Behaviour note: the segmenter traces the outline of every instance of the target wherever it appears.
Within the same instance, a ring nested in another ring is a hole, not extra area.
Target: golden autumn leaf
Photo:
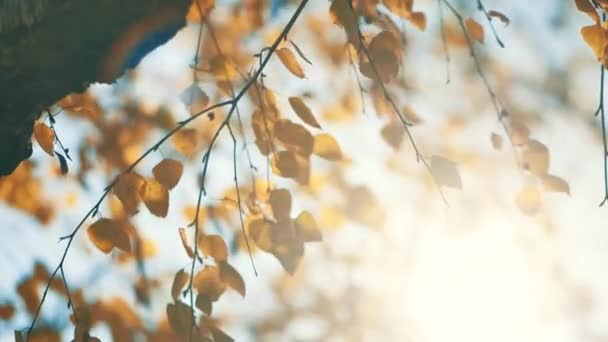
[[[212,302],[216,302],[225,290],[226,285],[221,279],[219,274],[219,270],[217,266],[208,265],[201,270],[195,275],[194,280],[193,286],[195,287],[199,294],[207,295]]]
[[[546,174],[541,177],[544,190],[548,192],[558,192],[565,193],[570,195],[570,188],[568,183],[563,179],[557,176]]]
[[[119,176],[118,180],[113,189],[114,194],[116,195],[122,204],[126,214],[131,216],[138,212],[138,206],[140,201],[140,197],[139,193],[141,188],[144,183],[144,179],[136,173],[127,173]]]
[[[313,149],[313,137],[309,131],[304,127],[298,124],[296,124],[288,120],[283,119],[277,122],[274,127],[274,135],[286,148],[295,152],[307,156],[311,154]]]
[[[433,155],[431,159],[430,165],[430,169],[431,173],[438,185],[443,186],[450,187],[462,190],[462,183],[461,178],[455,163],[441,156]]]
[[[304,72],[297,60],[295,56],[289,48],[282,48],[276,50],[276,54],[279,58],[283,65],[294,75],[300,78],[304,78],[305,76]]]
[[[186,17],[188,22],[196,23],[200,23],[202,19],[208,15],[215,6],[215,0],[195,0],[191,4]]]
[[[167,318],[170,326],[175,333],[181,336],[187,336],[191,330],[192,324],[192,316],[190,307],[180,301],[173,303],[168,303],[166,309]]]
[[[54,156],[54,150],[55,136],[53,130],[48,126],[44,123],[40,122],[36,122],[34,126],[34,135],[38,143],[43,150],[50,156]]]
[[[278,151],[273,157],[271,163],[273,172],[283,177],[290,178],[295,178],[298,174],[298,163],[296,157],[293,152],[289,151]]]
[[[172,297],[175,302],[180,297],[181,291],[185,285],[186,285],[189,280],[190,276],[190,274],[182,269],[180,269],[175,275],[172,285],[171,290]]]
[[[550,155],[547,147],[543,144],[535,140],[531,139],[527,143],[526,148],[523,152],[521,160],[523,168],[527,170],[533,174],[537,176],[542,176],[547,174],[549,168],[550,160]]]
[[[352,44],[357,50],[361,44],[359,32],[358,19],[351,7],[349,0],[333,0],[330,6],[330,15],[334,23],[342,27],[345,31],[347,36],[348,42]]]
[[[332,161],[337,161],[342,159],[342,153],[340,148],[335,138],[329,134],[324,133],[314,136],[313,153],[314,154],[322,158]]]
[[[301,98],[297,97],[289,97],[289,102],[292,108],[299,118],[307,124],[315,128],[321,129],[321,127],[317,121],[314,115],[308,106],[304,102]]]
[[[129,235],[123,223],[111,219],[101,218],[91,225],[87,230],[87,234],[90,241],[101,251],[106,254],[110,253],[114,247],[118,248],[127,253],[131,253],[131,245]]]
[[[503,141],[502,136],[499,135],[495,133],[492,133],[491,136],[491,141],[493,148],[497,150],[501,149]]]
[[[146,180],[140,189],[140,196],[146,206],[151,213],[157,216],[162,217],[166,217],[168,212],[169,202],[169,193],[167,189],[162,184],[155,180]]]
[[[190,157],[196,152],[198,144],[198,132],[194,129],[181,129],[171,137],[171,142],[175,149],[186,157]]]
[[[307,211],[302,211],[296,218],[294,221],[294,225],[296,230],[296,233],[300,240],[304,242],[322,241],[322,235],[312,214]]]
[[[278,221],[284,220],[288,220],[290,216],[291,206],[292,202],[291,195],[288,190],[284,189],[276,189],[271,191],[269,201],[273,214],[274,218]]]
[[[597,24],[582,27],[580,31],[581,35],[587,44],[592,50],[598,60],[602,61],[605,57],[605,50],[608,43],[607,34],[605,30],[603,29],[599,23],[595,23]]]
[[[271,137],[271,133],[273,130],[275,121],[270,115],[266,115],[267,112],[263,112],[260,110],[256,110],[252,116],[252,126],[254,134],[256,139],[255,142],[258,147],[259,151],[264,155],[268,155],[273,149],[273,143]]]
[[[467,18],[465,21],[465,25],[467,29],[467,31],[473,39],[474,39],[480,43],[484,43],[484,30],[482,26],[472,18]]]
[[[182,175],[183,171],[183,164],[177,160],[169,159],[164,159],[154,167],[152,171],[155,178],[162,185],[169,190],[173,189],[178,183]]]
[[[389,82],[395,79],[397,76],[399,69],[401,57],[401,43],[397,37],[390,31],[382,31],[373,38],[368,48],[370,61],[360,61],[360,70],[362,74],[371,79],[378,79],[378,76],[382,82]]]
[[[228,257],[228,250],[226,244],[224,240],[221,236],[217,235],[203,235],[199,240],[199,247],[203,254],[203,255],[213,257],[216,262],[226,261]]]
[[[404,130],[403,126],[400,122],[396,121],[391,121],[386,124],[381,130],[381,135],[385,142],[390,145],[393,149],[397,150],[401,145],[403,141],[404,135]]]
[[[249,219],[246,225],[248,234],[251,237],[258,247],[267,252],[271,252],[273,244],[271,234],[271,223],[263,218],[255,218],[253,219]]]
[[[533,215],[537,213],[540,209],[542,202],[540,193],[536,187],[531,185],[526,185],[516,194],[516,204],[521,211],[526,215]]]
[[[187,233],[185,229],[180,227],[178,230],[181,242],[184,249],[189,258],[192,259],[194,258],[194,253],[192,248],[189,242]]]
[[[425,31],[426,27],[426,17],[424,13],[422,12],[412,12],[407,18],[410,23],[411,23],[417,28],[422,31]]]
[[[505,26],[508,26],[510,22],[510,19],[504,14],[498,11],[494,10],[490,10],[488,13],[488,14],[490,17],[499,19]]]
[[[219,263],[219,269],[220,279],[225,283],[231,288],[238,292],[243,297],[245,297],[246,291],[245,283],[243,279],[237,270],[229,264],[224,261]]]

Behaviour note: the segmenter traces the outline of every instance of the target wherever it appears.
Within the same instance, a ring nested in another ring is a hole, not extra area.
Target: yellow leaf
[[[480,43],[484,43],[484,30],[482,26],[473,19],[472,18],[468,18],[465,20],[465,24],[468,32],[471,36],[474,39]]]
[[[268,155],[273,149],[272,140],[270,135],[273,130],[275,121],[269,115],[265,115],[261,110],[256,110],[252,116],[252,126],[254,134],[256,139],[255,142],[258,148],[263,155]]]
[[[195,0],[191,4],[186,17],[188,22],[197,23],[201,22],[202,18],[206,17],[209,13],[215,6],[215,0]]]
[[[305,127],[284,119],[277,122],[274,127],[274,136],[289,149],[297,153],[308,156],[312,153],[313,147],[313,138],[310,132]]]
[[[114,185],[113,191],[121,202],[127,215],[133,215],[137,213],[140,200],[139,192],[144,182],[143,178],[137,174],[133,173],[127,173],[119,176],[118,182]]]
[[[304,242],[322,241],[322,235],[312,214],[306,211],[303,211],[295,218],[294,223],[296,229],[296,233],[300,239]]]
[[[169,203],[169,193],[167,189],[162,184],[155,180],[147,180],[140,189],[140,195],[144,203],[151,213],[157,216],[162,217],[166,217],[168,211]]]
[[[194,257],[194,253],[192,248],[188,240],[188,236],[186,230],[183,228],[179,228],[178,230],[183,247],[187,254],[189,258],[193,259]]]
[[[410,16],[408,16],[408,20],[417,28],[422,31],[426,30],[426,17],[424,13],[422,12],[412,12]]]
[[[493,148],[497,150],[501,149],[502,145],[502,137],[499,135],[495,133],[492,133],[491,136],[491,141]]]
[[[530,139],[523,153],[521,163],[522,161],[522,167],[537,176],[542,176],[547,174],[549,168],[550,158],[549,152],[546,146],[536,140]]]
[[[282,48],[277,50],[276,49],[276,53],[283,65],[294,75],[300,78],[304,78],[305,75],[303,70],[296,59],[295,55],[291,51],[289,48]]]
[[[175,275],[174,280],[172,284],[171,292],[173,300],[176,301],[180,297],[181,291],[186,284],[189,280],[190,276],[190,274],[182,269],[178,271]]]
[[[208,265],[196,274],[194,278],[194,286],[197,290],[199,294],[207,295],[211,301],[215,303],[223,293],[225,289],[225,283],[221,279],[219,273],[218,267],[210,265]]]
[[[101,218],[94,223],[88,228],[87,233],[88,237],[99,250],[106,254],[110,253],[114,247],[116,247],[129,254],[131,250],[130,238],[124,225],[114,220],[105,218]]]
[[[488,13],[489,16],[494,18],[498,18],[505,26],[508,26],[510,22],[509,18],[504,14],[498,11],[494,10],[490,10]],[[576,0],[579,1],[581,0]],[[588,0],[583,0],[586,1]]]
[[[598,60],[603,60],[605,56],[604,53],[608,42],[605,30],[601,27],[599,23],[595,23],[597,24],[582,27],[580,32],[583,38],[587,44],[592,50]]]
[[[245,297],[246,289],[244,281],[239,272],[235,269],[229,264],[224,261],[219,263],[219,271],[221,280],[225,283],[230,287],[239,293],[243,297]]]
[[[44,123],[40,122],[36,122],[34,126],[34,135],[38,143],[45,152],[50,156],[54,156],[54,148],[55,138],[53,130]]]
[[[437,155],[433,155],[431,159],[430,168],[433,176],[438,185],[443,186],[450,187],[458,189],[462,189],[462,185],[461,178],[455,163],[447,159]]]
[[[276,189],[271,191],[269,201],[273,214],[274,218],[278,221],[285,220],[289,220],[291,208],[291,201],[292,203],[291,195],[288,190],[284,189]]]
[[[207,256],[213,257],[216,263],[227,260],[228,256],[228,250],[226,244],[224,240],[221,236],[217,235],[203,235],[199,240],[199,247],[204,255]]]
[[[561,192],[570,195],[570,191],[569,184],[563,179],[559,177],[552,175],[547,174],[542,176],[543,187],[545,191],[552,192]]]
[[[300,97],[290,97],[289,102],[292,108],[298,116],[306,123],[311,126],[316,128],[321,129],[321,127],[317,121],[314,115],[307,105],[303,101]]]
[[[273,244],[271,236],[271,224],[266,220],[262,218],[257,218],[248,221],[247,226],[248,235],[251,237],[258,247],[267,252],[271,252]]]
[[[183,171],[183,167],[182,163],[176,160],[170,159],[165,159],[158,164],[152,169],[155,179],[162,185],[169,190],[173,189],[179,181],[182,175]]]
[[[403,126],[400,122],[396,121],[391,121],[384,126],[381,131],[381,134],[383,138],[390,146],[396,150],[400,147],[403,141],[404,135],[404,130]]]
[[[175,149],[179,152],[185,156],[190,157],[195,153],[197,148],[198,142],[198,137],[196,129],[182,129],[177,132],[171,137],[171,141]]]
[[[298,174],[298,164],[295,156],[293,152],[289,151],[280,151],[273,156],[272,163],[272,169],[274,173],[287,178],[295,178]]]
[[[314,136],[313,154],[328,160],[337,161],[342,159],[342,153],[340,148],[336,140],[329,134],[324,133]]]
[[[528,215],[532,215],[536,214],[539,210],[541,206],[541,197],[540,193],[537,188],[531,185],[526,185],[516,194],[516,203],[519,208],[524,214]]]

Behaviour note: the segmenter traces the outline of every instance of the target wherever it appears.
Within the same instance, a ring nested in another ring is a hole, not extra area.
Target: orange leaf
[[[34,135],[38,143],[45,152],[50,156],[54,156],[54,150],[55,136],[53,130],[44,123],[40,122],[36,122],[34,126]]]
[[[146,206],[152,214],[161,217],[166,217],[168,211],[169,203],[169,193],[167,189],[162,184],[155,180],[147,180],[140,189],[140,195]]]
[[[238,292],[243,297],[245,297],[246,291],[245,283],[243,279],[237,270],[232,267],[231,265],[224,261],[219,264],[219,271],[221,280],[225,283],[230,287]]]
[[[202,18],[206,17],[209,13],[215,6],[215,0],[195,0],[191,4],[186,17],[188,22],[197,23],[201,22]]]
[[[342,160],[342,153],[340,148],[336,140],[329,134],[324,133],[314,136],[313,154],[325,159],[333,161]]]
[[[194,280],[194,286],[197,290],[199,294],[203,294],[208,296],[210,300],[214,302],[218,300],[223,293],[226,287],[224,282],[220,278],[218,267],[209,265],[203,269],[196,274]]]
[[[599,23],[595,23],[597,24],[582,27],[580,32],[583,38],[587,44],[592,50],[598,60],[604,60],[604,54],[608,41],[606,33]]]
[[[173,300],[175,301],[179,298],[181,291],[186,284],[189,280],[190,276],[190,274],[182,269],[175,274],[174,280],[172,284],[171,292]]]
[[[196,298],[195,306],[205,313],[207,315],[211,315],[212,313],[212,302],[208,296],[204,294],[198,294]]]
[[[276,49],[276,53],[283,65],[294,75],[300,78],[304,78],[305,75],[303,70],[296,59],[295,55],[291,51],[289,48],[282,48],[277,50]]]
[[[193,259],[194,257],[194,253],[191,246],[190,245],[186,231],[184,228],[179,228],[178,230],[183,247],[187,254],[189,258]]]
[[[181,129],[171,137],[171,141],[175,149],[179,152],[185,156],[190,157],[195,153],[197,148],[198,142],[198,137],[196,129]]]
[[[595,8],[591,3],[589,0],[575,0],[575,3],[578,10],[588,15],[597,23],[599,23],[600,19]]]
[[[468,17],[465,21],[465,23],[467,30],[473,39],[474,39],[480,43],[484,43],[484,30],[482,26],[473,19]]]
[[[176,160],[170,159],[165,159],[155,166],[152,171],[157,181],[165,187],[170,190],[176,186],[180,179],[182,175],[183,171],[183,167],[182,163]]]
[[[228,250],[226,244],[224,240],[221,236],[217,235],[203,235],[199,240],[199,246],[203,254],[207,256],[213,257],[216,262],[226,261],[228,257]]]
[[[296,124],[288,120],[283,119],[278,121],[275,125],[274,130],[275,137],[290,150],[307,156],[311,154],[313,149],[313,138],[310,132],[304,127],[298,124]]]
[[[417,28],[423,32],[426,28],[426,17],[424,13],[422,12],[413,12],[408,16],[408,20]]]
[[[309,125],[316,128],[321,129],[321,127],[317,121],[314,115],[307,105],[303,101],[300,97],[290,97],[289,102],[292,108],[298,116],[302,120]]]
[[[87,230],[88,237],[99,250],[106,254],[110,253],[115,246],[127,253],[130,253],[131,247],[129,236],[123,225],[116,221],[111,219],[101,218],[90,226]]]
[[[304,242],[322,241],[322,235],[312,214],[306,211],[303,211],[295,218],[294,223],[298,237]]]
[[[140,197],[139,193],[144,181],[142,177],[134,173],[121,174],[113,189],[115,194],[121,202],[127,215],[133,215],[138,212],[138,206],[140,201]]]
[[[403,141],[404,135],[404,130],[403,126],[400,122],[396,121],[391,121],[384,126],[381,131],[381,134],[383,138],[390,146],[396,150],[400,147]]]

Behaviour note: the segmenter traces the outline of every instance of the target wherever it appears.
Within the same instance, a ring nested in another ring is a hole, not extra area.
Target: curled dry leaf
[[[48,126],[44,123],[40,122],[36,122],[34,126],[34,135],[38,143],[43,150],[50,156],[54,156],[54,150],[55,136],[53,130]]]
[[[238,292],[243,297],[245,297],[246,291],[245,283],[243,279],[237,270],[225,261],[219,263],[219,271],[221,280],[225,283],[231,288]]]
[[[186,252],[189,258],[193,259],[194,257],[194,253],[192,248],[190,245],[187,233],[185,229],[180,227],[178,231],[179,231],[180,238],[184,249]]]
[[[568,183],[563,179],[553,175],[547,174],[542,176],[542,181],[544,190],[548,192],[558,192],[565,193],[570,195],[570,188]]]
[[[303,121],[307,124],[311,126],[316,128],[321,129],[321,127],[317,121],[314,115],[307,105],[304,102],[301,98],[297,97],[290,97],[289,102],[292,108],[298,116]]]
[[[304,78],[305,76],[304,72],[297,60],[295,56],[289,48],[282,48],[277,50],[276,49],[276,54],[279,58],[283,65],[294,75],[300,78]]]
[[[173,189],[178,183],[183,173],[183,164],[177,160],[169,159],[164,159],[154,167],[152,171],[155,178],[162,185],[169,190]]]
[[[162,217],[166,217],[168,212],[169,202],[169,193],[167,189],[162,184],[155,180],[148,180],[140,187],[140,196],[144,203],[151,213],[157,216]]]
[[[504,14],[498,11],[494,10],[490,10],[488,13],[488,14],[490,17],[499,19],[505,26],[508,26],[510,22],[509,18]]]
[[[537,213],[540,209],[542,202],[540,193],[536,187],[531,185],[526,185],[516,194],[516,203],[519,209],[526,215],[533,215]]]
[[[106,254],[110,253],[115,246],[127,253],[130,253],[131,247],[129,235],[125,227],[125,223],[110,219],[105,218],[101,218],[91,225],[87,230],[87,234],[90,241],[101,251]]]
[[[450,187],[458,189],[462,189],[462,183],[461,178],[455,163],[441,156],[433,155],[431,159],[430,167],[431,173],[438,185],[443,186]]]
[[[190,274],[182,269],[175,274],[175,276],[172,285],[171,292],[173,300],[176,301],[179,297],[181,293],[181,291],[188,281],[190,276]]]
[[[203,235],[199,240],[199,247],[202,251],[203,255],[212,257],[217,262],[227,261],[228,256],[228,250],[226,244],[224,240],[221,236],[217,235]]]
[[[480,43],[484,43],[484,30],[482,26],[472,18],[467,18],[465,21],[465,25],[469,34],[471,35],[471,37]]]
[[[324,134],[315,135],[314,139],[313,150],[313,154],[325,159],[332,161],[337,161],[342,159],[342,153],[340,148],[336,140],[329,134],[324,133]]]

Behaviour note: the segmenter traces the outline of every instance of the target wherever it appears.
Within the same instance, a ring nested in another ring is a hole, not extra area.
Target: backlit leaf
[[[180,301],[173,303],[168,303],[166,309],[167,318],[170,326],[175,333],[181,336],[187,336],[191,330],[192,324],[192,316],[190,307]]]
[[[194,286],[197,290],[199,294],[207,295],[212,302],[217,301],[224,291],[226,286],[224,282],[221,280],[218,267],[210,265],[208,265],[201,270],[195,275],[194,280]]]
[[[404,135],[404,130],[403,126],[400,122],[396,121],[391,121],[384,126],[381,131],[381,134],[383,138],[390,146],[396,150],[400,147],[403,141]]]
[[[54,156],[54,150],[55,136],[53,130],[48,126],[44,123],[40,122],[36,122],[34,126],[34,135],[38,143],[43,150],[50,156]]]
[[[462,189],[462,185],[461,178],[455,163],[449,160],[437,155],[433,155],[431,159],[430,168],[433,176],[438,185],[443,186],[450,187],[458,189]]]
[[[309,131],[305,128],[288,120],[283,119],[278,121],[275,125],[274,130],[275,137],[289,149],[303,155],[311,155],[313,148],[313,137]]]
[[[115,246],[127,253],[130,253],[131,249],[130,239],[126,229],[124,229],[124,225],[115,220],[105,218],[101,218],[91,225],[87,230],[88,237],[99,250],[106,254],[110,253]]]
[[[292,203],[291,195],[288,190],[284,189],[276,189],[271,191],[269,201],[270,206],[271,206],[274,218],[278,221],[285,220],[289,220],[291,208],[291,201]]]
[[[157,216],[162,217],[166,217],[168,212],[169,202],[169,193],[167,189],[162,184],[155,180],[148,180],[140,187],[140,194],[141,198],[151,213]]]
[[[272,168],[274,173],[287,178],[295,178],[298,174],[298,164],[295,156],[293,152],[289,151],[279,151],[273,156],[272,163]]]
[[[192,248],[189,242],[188,236],[186,230],[183,228],[179,228],[179,230],[178,230],[182,244],[183,247],[187,254],[189,258],[193,259],[194,257],[194,253]]]
[[[306,211],[303,211],[295,218],[294,223],[296,229],[296,233],[303,242],[322,241],[322,235],[312,214]]]
[[[368,48],[370,61],[362,61],[360,64],[360,70],[362,74],[371,79],[377,79],[378,77],[384,82],[389,82],[396,78],[399,70],[401,55],[401,43],[395,35],[388,31],[382,31],[373,38]]]
[[[133,215],[138,212],[138,207],[140,200],[140,190],[145,181],[142,177],[134,173],[127,173],[119,176],[118,182],[114,186],[113,190],[115,194],[121,202],[127,215]]]
[[[180,297],[181,291],[185,285],[186,285],[189,280],[190,276],[190,274],[182,269],[175,274],[175,276],[172,285],[171,292],[173,300],[175,301]]]
[[[565,193],[570,195],[570,191],[569,184],[563,179],[553,175],[547,174],[542,176],[542,181],[544,190],[550,192],[558,192]]]
[[[200,23],[202,19],[208,15],[215,6],[215,0],[194,0],[190,6],[187,15],[187,21],[194,23]]]
[[[329,134],[324,133],[314,136],[313,154],[314,154],[325,159],[333,161],[342,160],[342,153],[340,148],[336,140]]]
[[[535,175],[540,176],[547,174],[549,168],[550,158],[549,151],[545,145],[535,140],[530,139],[522,155],[522,167],[530,172]]]
[[[540,193],[536,187],[531,185],[526,185],[516,194],[516,203],[519,208],[524,214],[528,215],[532,215],[536,214],[539,210],[542,204],[541,199]]]
[[[601,27],[599,23],[595,23],[597,24],[582,27],[580,32],[583,38],[587,44],[592,50],[598,60],[603,60],[606,47],[608,43],[607,35],[605,30]]]
[[[225,283],[230,287],[239,293],[243,297],[245,297],[246,291],[245,283],[243,279],[237,270],[232,267],[231,265],[224,261],[219,263],[219,271],[221,280]]]
[[[162,185],[169,190],[173,189],[177,184],[182,176],[183,170],[183,164],[177,160],[169,159],[165,159],[154,167],[152,171],[155,178]]]
[[[423,32],[426,28],[426,17],[424,13],[422,12],[413,12],[408,16],[408,20],[417,28]]]
[[[321,127],[317,121],[314,115],[307,105],[304,102],[301,98],[297,97],[290,97],[289,102],[292,108],[298,116],[303,121],[309,125],[316,128],[320,129]]]
[[[512,121],[510,125],[510,130],[511,140],[514,145],[524,145],[528,143],[529,137],[530,132],[528,127],[524,124],[518,121]]]
[[[484,30],[482,26],[473,19],[468,17],[465,21],[465,25],[467,29],[467,30],[471,37],[480,43],[484,43]]]
[[[226,244],[224,240],[221,236],[217,235],[203,235],[199,240],[199,247],[203,254],[203,255],[213,257],[216,262],[226,261],[228,257],[228,250]]]
[[[575,3],[578,10],[588,15],[597,23],[598,23],[600,18],[599,17],[595,8],[591,3],[589,0],[575,0]]]
[[[297,60],[295,56],[289,48],[282,48],[276,50],[276,54],[279,58],[283,65],[294,75],[300,78],[304,78],[305,76],[304,72]]]
[[[196,129],[181,129],[171,137],[171,142],[175,149],[186,157],[190,157],[196,152],[198,144],[198,135]]]
[[[208,296],[204,294],[198,294],[196,298],[195,306],[201,310],[203,312],[208,315],[212,315],[212,302]]]

